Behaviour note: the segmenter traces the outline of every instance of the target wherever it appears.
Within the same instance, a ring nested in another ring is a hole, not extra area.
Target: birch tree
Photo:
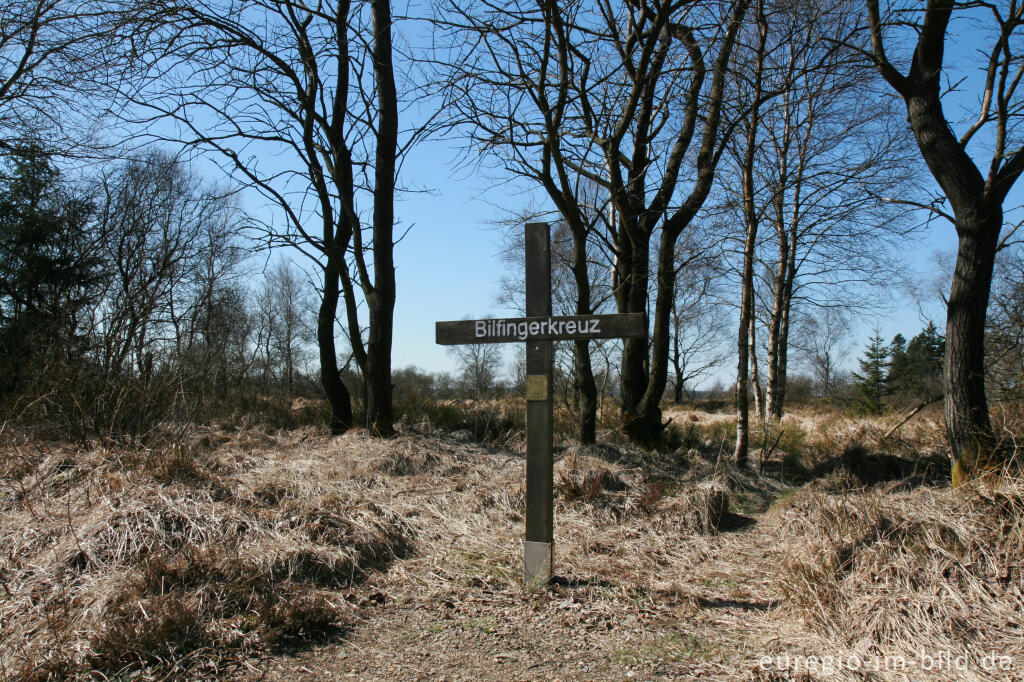
[[[700,211],[710,192],[727,135],[721,118],[733,48],[750,0],[707,2],[678,1],[655,4],[604,0],[594,3],[534,3],[523,0],[498,6],[451,2],[444,5],[444,20],[459,51],[445,80],[450,84],[449,100],[463,111],[476,147],[493,154],[507,170],[538,183],[582,245],[590,228],[578,195],[581,183],[594,183],[608,199],[611,217],[600,226],[614,257],[612,287],[618,312],[648,313],[651,328],[647,337],[625,340],[622,361],[623,430],[634,440],[656,440],[663,429],[660,405],[668,381],[671,311],[676,296],[675,244]]]

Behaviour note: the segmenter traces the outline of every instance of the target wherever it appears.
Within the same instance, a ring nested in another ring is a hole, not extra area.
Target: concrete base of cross
[[[523,579],[525,585],[535,585],[546,584],[551,576],[553,561],[553,543],[527,541],[523,540]]]

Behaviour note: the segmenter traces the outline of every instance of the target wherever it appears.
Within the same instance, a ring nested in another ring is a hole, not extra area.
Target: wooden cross
[[[602,315],[552,316],[550,232],[548,223],[528,223],[525,229],[526,318],[516,318],[436,322],[436,343],[446,345],[511,342],[526,342],[527,455],[526,478],[526,525],[523,546],[523,579],[527,584],[545,582],[551,578],[553,551],[553,425],[552,400],[553,341],[641,337],[647,332],[644,313]]]

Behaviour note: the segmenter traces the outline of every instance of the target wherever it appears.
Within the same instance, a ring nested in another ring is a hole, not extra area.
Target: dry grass
[[[777,468],[737,470],[706,445],[730,425],[725,419],[691,419],[699,446],[651,453],[626,446],[559,447],[556,453],[556,566],[563,583],[539,592],[523,591],[518,572],[524,505],[524,453],[521,439],[490,440],[495,431],[440,433],[424,422],[384,441],[356,432],[335,439],[311,429],[279,433],[258,427],[193,431],[153,449],[47,444],[7,435],[0,464],[0,587],[0,677],[23,679],[142,671],[149,676],[210,677],[248,668],[283,647],[353,628],[375,642],[376,603],[395,603],[438,629],[394,637],[402,648],[367,654],[369,667],[426,645],[424,635],[442,637],[434,655],[475,655],[476,638],[445,639],[448,619],[472,613],[465,625],[483,638],[505,618],[532,633],[541,621],[557,641],[586,636],[600,645],[608,680],[626,673],[723,679],[790,679],[756,663],[763,654],[857,654],[863,657],[969,650],[976,679],[1007,679],[981,673],[979,657],[991,651],[1024,660],[1024,482],[1007,477],[952,491],[901,466],[871,481],[871,470],[895,458],[912,464],[940,438],[929,421],[904,429],[895,445],[881,439],[888,425],[807,413],[786,419],[774,461],[799,465],[812,482],[793,490]],[[499,675],[484,654],[475,670],[462,658],[455,670]],[[915,678],[941,680],[952,676],[916,671]]]
[[[300,432],[281,435],[252,430],[240,433],[193,433],[160,448],[145,450],[98,447],[76,450],[8,440],[0,502],[2,517],[0,575],[6,596],[0,607],[0,668],[9,679],[40,679],[88,671],[109,675],[144,666],[181,675],[187,670],[212,674],[243,661],[246,656],[302,638],[316,637],[352,622],[357,613],[342,591],[367,573],[410,551],[413,531],[395,512],[364,499],[355,488],[296,474],[287,453],[312,434]]]
[[[789,611],[807,623],[805,641],[813,648],[869,661],[898,656],[912,665],[923,653],[951,652],[954,657],[967,654],[971,671],[940,671],[930,679],[1007,679],[1005,670],[985,673],[982,659],[987,655],[1007,656],[1018,664],[1024,660],[1024,595],[1021,590],[1024,571],[1024,480],[1003,478],[980,482],[955,490],[922,487],[910,492],[887,492],[882,488],[839,496],[814,490],[802,491],[773,513],[779,545],[789,548],[791,557],[777,577]]]
[[[678,480],[652,478],[648,470],[617,466],[601,459],[583,454],[575,448],[557,464],[555,472],[555,494],[562,507],[562,517],[583,512],[590,523],[600,522],[602,518],[619,527],[632,523],[647,529],[662,527],[683,534],[713,534],[719,530],[729,515],[730,480],[727,474],[736,470],[726,467],[720,473],[706,470],[695,476],[691,475]]]

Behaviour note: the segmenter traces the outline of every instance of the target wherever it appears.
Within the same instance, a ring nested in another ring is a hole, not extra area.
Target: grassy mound
[[[0,579],[6,594],[0,606],[0,663],[5,674],[15,679],[43,679],[85,673],[116,675],[144,667],[176,674],[214,674],[251,656],[301,638],[308,639],[343,628],[354,616],[356,597],[346,591],[367,573],[410,551],[413,533],[401,516],[350,491],[320,486],[308,477],[290,476],[285,465],[267,469],[265,450],[287,446],[271,435],[251,432],[232,436],[221,433],[187,434],[155,449],[97,447],[78,451],[26,442],[8,442],[0,494],[0,544],[7,549],[0,558]]]
[[[990,670],[993,679],[1000,679],[1000,671],[984,656],[1006,657],[1018,662],[1024,659],[1024,595],[1020,589],[1024,566],[1024,479],[992,479],[954,490],[922,487],[907,493],[872,489],[855,495],[835,495],[812,489],[802,490],[777,509],[780,542],[790,548],[792,557],[778,578],[788,606],[820,636],[817,649],[854,653],[866,660],[882,654],[917,663],[922,653],[950,652],[953,657],[967,655],[967,665],[974,671]]]

